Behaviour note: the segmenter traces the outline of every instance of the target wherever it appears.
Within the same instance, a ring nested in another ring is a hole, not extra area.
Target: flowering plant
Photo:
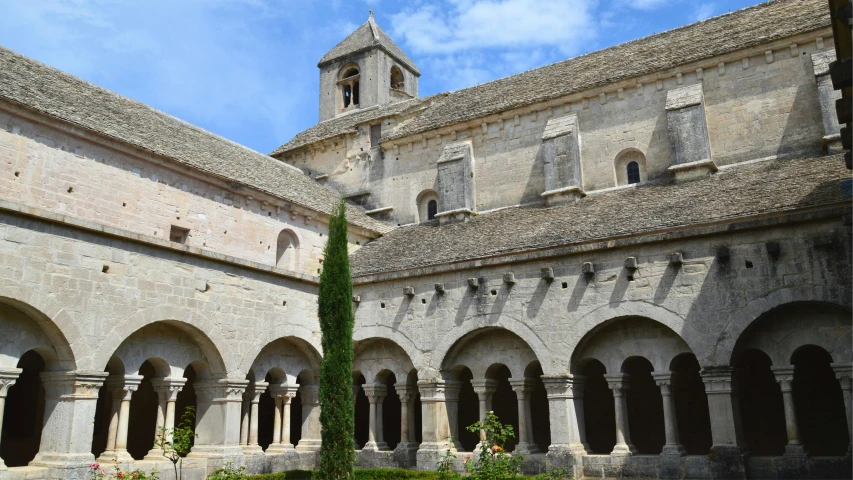
[[[179,480],[179,471],[182,478],[182,458],[189,454],[194,441],[197,436],[194,432],[195,408],[190,406],[185,409],[178,426],[173,429],[159,428],[154,443],[161,449],[163,456],[170,460],[173,464],[175,475],[175,480]]]
[[[523,456],[516,454],[511,455],[505,452],[505,445],[508,440],[515,437],[512,425],[503,425],[493,411],[488,411],[485,420],[476,423],[467,427],[468,431],[480,433],[479,453],[476,461],[467,461],[463,462],[472,479],[481,480],[496,480],[508,478],[514,478],[518,475]]]
[[[89,465],[90,471],[90,480],[159,480],[159,477],[156,471],[152,470],[150,473],[146,473],[138,469],[130,472],[123,471],[119,466],[115,465],[113,473],[108,473],[101,467],[99,463],[94,463]]]

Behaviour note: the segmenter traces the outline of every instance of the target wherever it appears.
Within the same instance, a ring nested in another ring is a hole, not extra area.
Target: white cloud
[[[433,54],[449,54],[461,51],[494,48],[524,48],[534,46],[551,46],[570,51],[577,50],[578,44],[592,36],[597,28],[591,13],[595,2],[580,0],[450,0],[442,5],[430,4],[407,8],[392,16],[394,38],[401,39],[414,53]]]
[[[703,3],[696,6],[693,11],[692,19],[696,21],[701,21],[709,18],[717,13],[717,5],[714,3]]]

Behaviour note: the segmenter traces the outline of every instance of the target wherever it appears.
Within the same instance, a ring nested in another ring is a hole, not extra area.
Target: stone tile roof
[[[390,140],[489,115],[650,73],[655,72],[797,34],[830,26],[826,0],[776,0],[640,39],[451,93],[433,104],[416,117],[384,135],[383,141]]]
[[[318,63],[318,68],[336,60],[377,46],[382,48],[392,56],[405,65],[417,75],[420,76],[420,72],[414,63],[395,43],[375,22],[372,12],[367,21],[323,56]]]
[[[398,115],[411,110],[416,110],[442,97],[447,94],[440,94],[423,98],[416,98],[390,104],[347,113],[319,123],[299,133],[288,142],[274,150],[270,155],[275,156],[317,142],[349,133],[355,133],[358,125],[379,119]]]
[[[576,244],[697,225],[729,221],[759,215],[788,212],[818,206],[850,201],[842,195],[839,180],[850,177],[841,155],[825,157],[762,161],[742,164],[723,169],[706,179],[678,184],[670,182],[592,193],[578,202],[553,207],[539,206],[515,207],[484,213],[465,222],[440,226],[436,220],[417,225],[401,227],[380,238],[368,243],[352,255],[350,260],[353,276],[362,276],[397,271],[539,249]]]
[[[340,198],[337,193],[318,184],[299,171],[265,155],[230,141],[143,104],[112,92],[2,47],[0,47],[0,98],[42,114],[173,160],[179,163],[215,176],[240,183],[318,212],[329,214]],[[348,212],[351,223],[379,233],[387,232],[390,227],[352,208]]]

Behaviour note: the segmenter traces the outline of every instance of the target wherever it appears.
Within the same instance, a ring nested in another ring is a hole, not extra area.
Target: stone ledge
[[[189,255],[260,271],[312,284],[319,284],[319,277],[300,273],[231,256],[196,247],[181,244],[158,238],[121,229],[74,217],[56,214],[52,212],[6,200],[0,199],[0,212],[6,212],[31,217],[48,222],[60,224],[72,228],[101,234],[133,242],[140,243]]]
[[[435,214],[435,218],[438,218],[441,224],[451,223],[455,221],[466,221],[470,218],[476,214],[473,210],[466,208],[451,210]]]
[[[546,199],[546,203],[548,206],[557,205],[573,201],[577,201],[586,196],[586,194],[579,186],[569,186],[571,187],[566,187],[543,192],[540,196]]]
[[[718,171],[718,168],[713,160],[708,159],[698,161],[674,165],[670,166],[667,170],[675,175],[676,182],[689,181],[704,178],[713,173]]]

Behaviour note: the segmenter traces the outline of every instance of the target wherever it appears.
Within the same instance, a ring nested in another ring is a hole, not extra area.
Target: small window
[[[397,89],[401,90],[404,89],[404,77],[402,72],[398,66],[392,66],[391,71],[390,80],[392,89]]]
[[[295,233],[289,230],[282,230],[277,238],[276,263],[276,267],[292,270],[298,270],[298,254],[299,242]],[[319,262],[322,264],[322,260]]]
[[[428,209],[427,215],[427,219],[432,221],[435,217],[438,209],[436,200],[431,200],[428,202],[427,211]]]
[[[631,184],[640,183],[640,171],[639,164],[635,161],[631,161],[626,165],[628,183]]]
[[[381,122],[380,124],[370,125],[370,141],[371,147],[379,146],[379,141],[381,137]]]
[[[189,235],[190,230],[188,229],[172,225],[170,231],[170,241],[177,243],[185,244]]]

